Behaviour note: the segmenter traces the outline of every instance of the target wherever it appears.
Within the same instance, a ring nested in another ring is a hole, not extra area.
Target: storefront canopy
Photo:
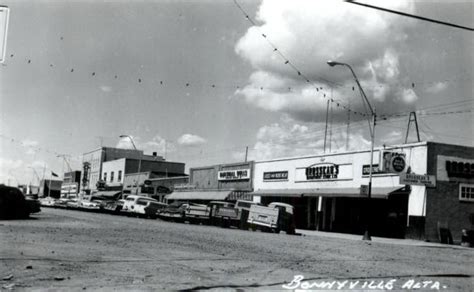
[[[121,191],[99,191],[97,192],[92,194],[93,197],[98,197],[106,199],[117,199],[118,197],[121,193]]]
[[[228,196],[233,192],[231,191],[187,191],[185,192],[175,192],[165,197],[169,200],[211,200],[209,201],[216,200],[226,200]]]
[[[315,189],[276,189],[272,190],[268,189],[255,191],[249,194],[256,196],[277,197],[316,197],[320,196],[325,197],[365,197],[361,193],[360,188],[319,188]],[[387,198],[390,194],[394,193],[403,192],[402,189],[404,187],[397,186],[393,187],[372,187],[372,197],[377,198]]]

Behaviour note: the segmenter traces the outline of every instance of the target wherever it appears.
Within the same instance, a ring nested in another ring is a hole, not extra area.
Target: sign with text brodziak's
[[[320,164],[313,165],[311,166],[306,168],[306,176],[307,180],[329,179],[337,179],[339,174],[339,165],[332,163],[322,163]]]
[[[264,181],[275,180],[287,180],[288,178],[288,171],[273,171],[271,172],[264,172],[263,175],[263,179]]]
[[[399,183],[403,185],[424,185],[428,187],[436,187],[436,177],[433,175],[422,175],[411,173],[401,173],[399,176]]]
[[[218,174],[218,180],[220,181],[239,180],[246,180],[250,179],[250,169],[241,169],[237,170],[231,170],[219,171]]]

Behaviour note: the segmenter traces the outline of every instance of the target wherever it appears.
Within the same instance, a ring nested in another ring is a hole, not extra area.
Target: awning
[[[316,197],[320,196],[325,197],[355,197],[359,198],[367,196],[361,195],[360,188],[314,188],[310,189],[275,189],[273,190],[267,189],[255,191],[249,194],[257,196],[274,197]],[[392,193],[405,192],[402,186],[396,186],[392,187],[372,187],[372,197],[377,198],[386,198]]]
[[[97,192],[92,194],[93,197],[98,197],[106,199],[117,199],[118,197],[121,193],[121,191],[99,191]]]
[[[196,191],[176,192],[176,191],[165,197],[169,200],[211,200],[209,201],[216,200],[225,200],[229,195],[233,191]]]

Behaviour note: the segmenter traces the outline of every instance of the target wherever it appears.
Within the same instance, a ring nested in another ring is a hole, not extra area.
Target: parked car
[[[89,210],[100,210],[100,203],[92,200],[94,198],[90,195],[84,195],[81,200],[79,200],[78,206],[80,207],[78,208]]]
[[[0,219],[19,219],[28,218],[30,213],[30,207],[26,201],[24,196],[20,189],[13,187],[7,186],[2,184],[0,187]]]
[[[37,213],[41,211],[41,205],[37,195],[25,195],[25,200],[28,206],[30,214],[35,213]]]
[[[156,218],[158,211],[165,208],[167,204],[159,202],[152,198],[144,196],[134,195],[129,195],[124,201],[123,208],[122,206],[122,211],[126,212],[130,214],[133,214],[150,218]]]
[[[50,197],[44,197],[39,199],[40,203],[41,206],[52,207],[54,207],[56,203],[57,199]]]
[[[176,201],[168,205],[168,206],[161,210],[157,213],[158,217],[164,220],[168,220],[172,221],[183,222],[185,218],[185,212],[186,208],[188,205],[187,203],[183,202]]]
[[[116,214],[120,213],[122,211],[125,200],[123,199],[119,199],[121,200],[112,200],[102,201],[101,203],[101,207],[104,211],[109,212],[115,213]]]

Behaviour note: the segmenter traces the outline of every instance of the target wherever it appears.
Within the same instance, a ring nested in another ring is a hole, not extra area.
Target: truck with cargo
[[[210,217],[211,209],[208,205],[198,204],[189,203],[184,209],[184,220],[189,222],[190,223],[206,223],[209,221]]]
[[[223,227],[231,227],[231,226],[243,229],[248,229],[247,220],[251,205],[259,204],[255,202],[243,200],[237,200],[235,204],[230,202],[222,202],[214,201],[209,204],[211,207],[211,218],[214,225],[219,225]]]
[[[265,232],[271,232],[280,233],[280,231],[284,231],[288,234],[295,234],[295,228],[293,215],[294,209],[291,205],[283,203],[276,202],[272,202],[267,206],[256,205],[252,205],[249,212],[247,222],[250,226]]]

